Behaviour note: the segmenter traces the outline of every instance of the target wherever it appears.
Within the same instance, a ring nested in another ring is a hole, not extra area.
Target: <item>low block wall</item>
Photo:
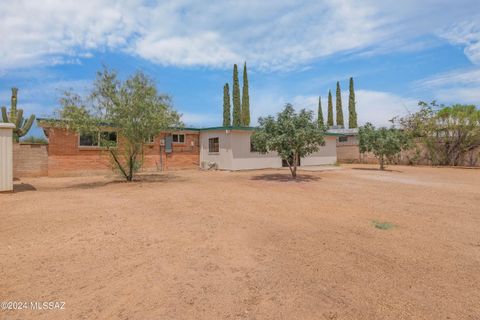
[[[361,161],[361,156],[359,150],[359,146],[357,145],[337,145],[336,149],[337,151],[337,161],[341,163],[357,163]]]
[[[23,177],[27,177],[44,176],[48,175],[48,156],[47,145],[37,144],[15,143],[13,146],[13,174],[15,178]]]

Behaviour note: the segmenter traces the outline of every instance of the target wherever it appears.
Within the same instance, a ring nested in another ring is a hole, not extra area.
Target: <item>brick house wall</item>
[[[55,128],[43,128],[49,140],[48,155],[48,176],[79,175],[101,173],[111,173],[111,168],[110,155],[105,149],[97,147],[87,147],[79,146],[79,136],[77,133],[63,129]],[[155,171],[189,169],[198,168],[199,164],[199,131],[180,131],[174,133],[180,133],[185,134],[185,143],[173,143],[173,150],[171,154],[165,154],[165,147],[160,145],[162,139],[169,133],[163,133],[154,139],[153,143],[144,145],[143,162],[141,171]],[[122,143],[121,136],[118,136],[118,143],[119,153],[121,153]]]

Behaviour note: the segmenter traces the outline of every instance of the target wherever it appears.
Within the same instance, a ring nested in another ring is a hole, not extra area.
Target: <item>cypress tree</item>
[[[242,125],[247,126],[251,125],[250,124],[250,116],[249,99],[249,95],[248,80],[246,62],[244,64],[243,76],[243,80],[242,101]]]
[[[233,77],[233,94],[232,92],[233,100],[233,126],[242,126],[242,121],[241,102],[239,85],[238,74],[238,68],[236,64],[234,64]]]
[[[357,121],[356,104],[355,100],[354,85],[353,77],[350,78],[349,91],[349,103],[348,107],[349,113],[349,128],[358,128]]]
[[[230,126],[231,124],[230,96],[229,91],[229,86],[227,82],[224,86],[223,91],[223,126]]]
[[[336,122],[337,126],[345,127],[344,126],[344,121],[343,116],[342,103],[340,85],[338,81],[337,80],[336,97]]]
[[[331,91],[329,89],[328,96],[328,110],[327,121],[327,125],[330,127],[334,125],[333,114],[333,107]]]
[[[324,125],[323,113],[321,103],[321,97],[319,96],[318,112],[317,121],[319,127],[323,127]]]

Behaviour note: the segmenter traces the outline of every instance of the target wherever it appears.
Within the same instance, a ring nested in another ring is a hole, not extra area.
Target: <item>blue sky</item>
[[[9,105],[11,86],[19,87],[19,107],[38,116],[49,116],[57,106],[62,90],[71,89],[79,93],[87,93],[96,73],[103,65],[116,70],[125,77],[137,70],[143,71],[155,80],[160,91],[171,95],[176,109],[183,113],[183,121],[190,126],[212,126],[221,124],[223,84],[232,81],[232,65],[248,63],[252,119],[279,111],[287,101],[299,108],[317,109],[318,96],[322,96],[325,110],[328,89],[334,91],[336,81],[340,81],[343,90],[345,109],[347,104],[348,79],[351,75],[355,79],[357,107],[360,123],[368,121],[378,125],[387,125],[390,118],[415,110],[418,100],[437,100],[442,103],[463,103],[480,104],[480,2],[472,0],[376,1],[372,0],[302,1],[265,0],[261,1],[144,1],[140,0],[26,1],[0,1],[0,105]],[[31,133],[42,135],[36,127]]]

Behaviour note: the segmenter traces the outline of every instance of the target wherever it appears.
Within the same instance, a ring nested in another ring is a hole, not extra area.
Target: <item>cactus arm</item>
[[[27,134],[29,130],[30,130],[35,119],[35,115],[31,115],[29,118],[23,125],[20,129],[19,137],[21,137]]]
[[[20,129],[22,124],[23,114],[23,110],[21,109],[19,109],[16,114],[15,125],[17,129]]]
[[[1,109],[2,119],[4,123],[8,123],[9,121],[9,120],[6,107],[4,106],[2,106]]]

